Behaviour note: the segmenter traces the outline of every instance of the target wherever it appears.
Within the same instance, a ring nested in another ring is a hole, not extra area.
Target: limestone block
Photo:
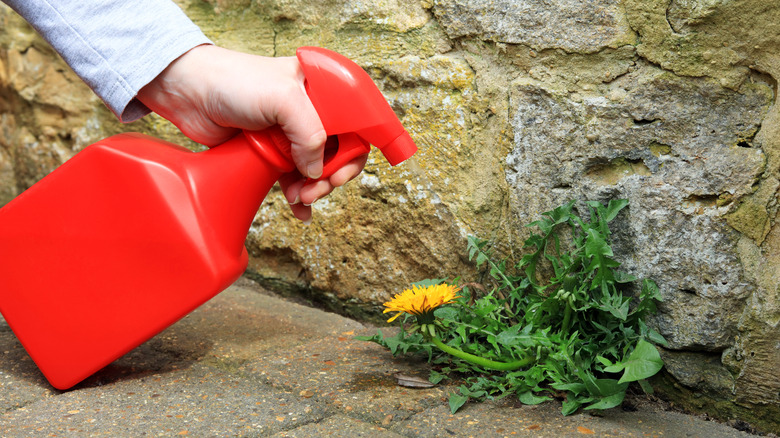
[[[531,0],[440,0],[434,2],[433,11],[451,38],[472,37],[504,43],[520,44],[536,48],[558,48],[572,52],[592,53],[607,47],[615,47],[634,42],[634,36],[623,13],[621,2],[614,0],[599,0],[584,2],[569,0],[558,0],[542,2]]]
[[[609,84],[604,95],[583,95],[576,97],[551,93],[540,86],[519,83],[513,95],[515,148],[507,157],[507,179],[512,189],[516,214],[532,221],[535,214],[570,199],[604,199],[623,196],[631,201],[630,216],[616,236],[623,235],[624,267],[640,277],[655,278],[668,299],[657,322],[673,348],[691,348],[720,351],[732,342],[738,316],[730,311],[744,300],[754,287],[744,279],[736,250],[736,235],[721,217],[728,211],[730,199],[748,194],[764,169],[765,155],[753,139],[773,99],[770,83],[746,85],[737,92],[725,89],[717,81],[676,77],[647,64]]]
[[[752,70],[771,71],[777,62],[768,60],[775,58],[780,40],[780,9],[776,5],[758,1],[650,0],[630,0],[625,3],[628,20],[631,26],[641,36],[637,48],[641,56],[667,69],[682,75],[707,76],[719,79],[724,86],[737,87]]]

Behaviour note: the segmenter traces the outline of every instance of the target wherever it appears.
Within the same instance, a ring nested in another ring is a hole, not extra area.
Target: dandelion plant
[[[613,200],[606,206],[596,202],[586,202],[590,215],[586,220],[576,214],[573,201],[543,214],[541,219],[528,225],[537,229],[525,242],[526,254],[514,265],[505,260],[496,260],[489,251],[489,243],[472,237],[468,239],[469,256],[484,272],[489,288],[473,283],[458,286],[439,279],[418,282],[387,303],[385,312],[398,312],[390,321],[403,316],[403,329],[395,336],[385,337],[380,330],[375,336],[358,338],[378,343],[396,354],[426,352],[433,366],[429,379],[433,384],[457,376],[466,382],[450,395],[450,407],[453,413],[470,399],[499,398],[514,395],[524,404],[535,404],[562,397],[562,413],[568,415],[581,408],[600,410],[621,405],[630,382],[637,382],[646,391],[652,390],[645,380],[658,372],[663,364],[655,344],[666,345],[663,337],[645,323],[645,317],[656,310],[655,305],[662,298],[653,280],[641,280],[638,293],[630,294],[630,285],[637,283],[637,278],[619,271],[610,243],[609,224],[629,203],[625,200]]]

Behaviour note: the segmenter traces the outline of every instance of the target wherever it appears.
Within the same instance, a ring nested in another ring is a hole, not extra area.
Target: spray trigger
[[[309,178],[306,182],[307,185],[330,177],[337,171],[359,156],[368,154],[370,151],[370,144],[354,133],[345,133],[336,135],[329,136],[325,144],[323,163],[323,173],[321,177],[315,180]]]

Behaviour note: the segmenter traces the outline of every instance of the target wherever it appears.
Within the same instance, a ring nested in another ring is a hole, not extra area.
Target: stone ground
[[[427,377],[427,364],[394,357],[374,343],[353,340],[353,336],[375,334],[375,328],[337,315],[283,300],[243,279],[187,317],[73,389],[62,392],[49,386],[2,319],[0,323],[0,437],[92,437],[188,436],[297,437],[576,437],[590,435],[604,437],[747,437],[751,435],[717,423],[643,404],[631,412],[616,408],[599,416],[581,413],[563,418],[558,402],[529,407],[507,402],[469,403],[454,416],[448,411],[446,386],[418,390],[397,385],[394,373]]]

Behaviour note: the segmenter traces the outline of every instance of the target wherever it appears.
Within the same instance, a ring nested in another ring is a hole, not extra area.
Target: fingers
[[[365,165],[367,158],[367,154],[354,159],[336,172],[330,178],[314,182],[309,182],[297,172],[293,172],[283,175],[279,180],[284,195],[295,217],[301,220],[305,223],[310,223],[312,215],[311,206],[315,202],[331,193],[335,188],[343,185],[360,174]]]
[[[298,172],[291,172],[281,176],[279,179],[280,186],[287,201],[290,205],[301,204],[300,192],[306,181]]]
[[[304,205],[300,199],[300,189],[304,186],[306,179],[301,176],[298,172],[291,172],[284,175],[279,179],[280,186],[294,216],[306,224],[311,223],[312,214],[310,205]]]
[[[335,188],[343,185],[358,175],[362,170],[366,162],[367,154],[357,158],[344,166],[327,179],[318,181],[301,186],[297,195],[303,205],[312,205],[318,200],[323,198],[332,192]]]
[[[293,137],[301,137],[291,133],[293,128],[286,126],[281,126],[292,143],[291,148],[293,161],[301,174],[312,179],[318,179],[322,176],[323,170],[323,166],[324,144],[327,137],[324,129],[311,133],[308,137],[298,141],[292,141]]]
[[[284,96],[284,106],[281,106],[277,116],[277,121],[292,143],[292,156],[297,168],[302,175],[312,179],[317,179],[322,177],[324,144],[327,139],[327,135],[318,115],[305,90],[303,73],[296,58],[286,58],[290,68],[294,69],[297,81],[292,88],[287,90]]]
[[[189,138],[199,143],[209,147],[213,147],[221,144],[235,136],[241,130],[240,129],[221,126],[206,118],[199,117],[199,114],[193,114],[192,117],[178,119],[176,125],[180,130],[184,134]],[[168,120],[177,119],[173,117],[166,117]],[[165,117],[161,112],[157,113]]]
[[[332,192],[334,188],[328,180],[321,180],[313,183],[310,183],[303,186],[300,191],[300,199],[303,204],[308,206],[313,204],[318,200],[326,196]]]
[[[369,154],[364,154],[354,159],[341,168],[330,176],[328,179],[330,183],[334,187],[339,187],[345,184],[359,175],[365,166]]]
[[[310,206],[305,206],[301,204],[290,205],[291,210],[296,218],[300,220],[307,225],[311,224],[312,218],[312,210]]]

